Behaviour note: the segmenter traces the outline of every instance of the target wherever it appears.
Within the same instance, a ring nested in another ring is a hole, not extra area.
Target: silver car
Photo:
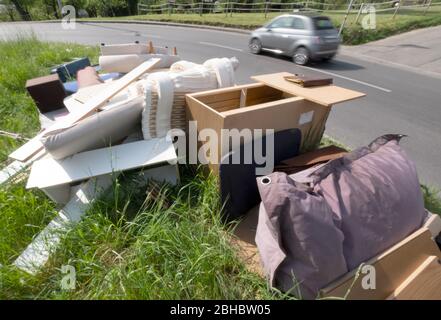
[[[339,34],[328,17],[319,15],[285,14],[277,17],[262,27],[252,32],[249,44],[249,48],[252,53],[257,54],[264,50],[292,57],[293,61],[298,64],[303,65],[307,64],[310,60],[329,60],[333,58],[337,52],[341,41]]]

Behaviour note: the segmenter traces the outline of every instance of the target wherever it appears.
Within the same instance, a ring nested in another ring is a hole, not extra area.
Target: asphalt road
[[[401,142],[407,152],[416,162],[421,181],[430,185],[441,186],[441,78],[413,72],[408,69],[358,58],[347,47],[333,62],[301,67],[295,65],[288,59],[267,55],[253,55],[247,52],[248,35],[244,34],[192,28],[128,24],[109,24],[77,23],[75,30],[63,30],[60,24],[30,23],[32,24],[0,24],[0,37],[14,37],[14,34],[33,31],[38,37],[48,40],[74,42],[92,45],[151,40],[157,45],[176,46],[181,58],[197,62],[202,62],[212,57],[235,56],[241,61],[236,77],[237,83],[249,83],[252,75],[285,71],[294,73],[315,74],[315,73],[333,75],[335,84],[366,93],[368,97],[334,106],[327,125],[326,133],[353,148],[370,143],[374,138],[386,133],[402,133],[410,136]]]

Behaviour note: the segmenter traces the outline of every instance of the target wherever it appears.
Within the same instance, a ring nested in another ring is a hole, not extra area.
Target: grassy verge
[[[138,185],[139,178],[134,172],[120,176],[111,189],[89,209],[85,217],[76,227],[66,234],[59,249],[38,276],[28,276],[10,265],[37,233],[42,230],[57,212],[54,205],[42,192],[24,189],[24,183],[0,185],[0,283],[0,299],[218,299],[276,299],[285,297],[269,290],[264,280],[255,274],[248,271],[229,242],[233,225],[223,225],[219,216],[220,204],[216,180],[212,177],[207,179],[198,171],[185,167],[181,169],[183,183],[178,187],[164,186],[154,202],[145,187]],[[37,129],[37,113],[32,102],[24,92],[24,83],[27,78],[48,73],[49,66],[80,56],[89,55],[94,61],[98,49],[81,46],[40,42],[31,38],[0,43],[0,53],[8,61],[0,66],[0,84],[5,90],[0,90],[0,130],[11,130],[30,137]],[[62,290],[63,268],[67,265],[74,267],[76,272],[76,287],[72,290]],[[441,202],[432,190],[426,189],[426,204],[433,211],[441,213]],[[5,155],[13,147],[14,143],[1,145]],[[10,96],[15,96],[18,103],[11,105]],[[328,138],[324,138],[323,143],[334,142]]]
[[[393,19],[393,13],[378,13],[376,16],[376,29],[370,30],[364,30],[360,24],[363,16],[355,24],[356,14],[349,15],[343,34],[343,40],[345,44],[354,45],[385,38],[389,36],[409,31],[415,29],[439,25],[441,24],[441,6],[433,7],[423,16],[423,10],[403,10]],[[222,13],[212,14],[204,14],[201,16],[198,14],[176,14],[150,14],[125,17],[103,18],[95,18],[83,19],[83,21],[112,20],[143,20],[173,22],[192,24],[238,28],[245,29],[254,29],[260,26],[282,13],[269,13],[266,18],[264,13],[234,13],[231,15]],[[339,27],[344,19],[344,13],[330,13],[324,12],[323,14],[330,16],[336,26]]]
[[[39,129],[38,113],[32,100],[25,92],[25,80],[48,74],[52,66],[68,61],[73,58],[86,56],[90,57],[92,61],[97,62],[98,52],[98,48],[75,45],[76,44],[47,43],[39,41],[33,36],[23,36],[8,42],[4,41],[0,42],[0,56],[2,60],[0,67],[0,130],[22,133],[26,137],[32,137]],[[10,138],[0,136],[0,161],[5,160],[7,155],[17,146],[17,142]]]
[[[215,179],[205,179],[199,174],[184,168],[181,188],[164,187],[161,193],[172,203],[171,207],[164,207],[162,201],[149,202],[145,189],[136,185],[137,175],[121,176],[108,193],[89,210],[85,219],[66,235],[60,248],[42,272],[33,278],[22,273],[10,265],[36,234],[40,232],[55,215],[56,207],[42,192],[25,190],[24,183],[0,185],[0,265],[0,299],[43,298],[112,299],[240,299],[273,298],[273,294],[267,290],[266,282],[256,275],[247,271],[229,243],[230,235],[229,227],[222,224],[219,215],[220,207]],[[31,137],[38,129],[38,114],[32,101],[24,91],[25,80],[40,75],[48,74],[50,67],[75,57],[88,56],[95,60],[98,49],[75,45],[48,43],[25,38],[0,43],[0,54],[5,59],[0,67],[0,130],[16,132]],[[75,290],[61,290],[62,270],[63,264],[72,266],[76,269],[77,283]],[[8,138],[1,138],[2,161],[18,143]]]

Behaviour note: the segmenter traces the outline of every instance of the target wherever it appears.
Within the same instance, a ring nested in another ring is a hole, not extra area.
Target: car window
[[[312,19],[314,23],[315,29],[319,30],[328,29],[332,29],[334,28],[330,19],[326,17],[315,17]]]
[[[293,18],[291,17],[282,17],[272,22],[268,27],[271,28],[292,28],[293,20]]]
[[[303,20],[299,18],[294,18],[292,25],[292,28],[297,29],[305,29],[305,26]]]

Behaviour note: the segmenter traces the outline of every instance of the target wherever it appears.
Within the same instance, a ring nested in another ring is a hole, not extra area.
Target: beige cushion
[[[116,144],[140,127],[141,119],[141,115],[143,108],[143,98],[139,97],[111,109],[100,112],[81,121],[68,129],[45,136],[41,140],[47,152],[55,159],[61,159],[83,151],[91,150]]]
[[[147,131],[149,135],[144,135],[145,137],[154,138],[162,137],[164,134],[159,133],[157,129],[158,117],[158,94],[152,90],[151,95],[151,107],[148,113],[144,110],[142,123],[143,131]],[[165,121],[169,122],[169,127],[172,129],[177,129],[186,130],[186,113],[185,109],[186,105],[185,100],[185,94],[175,94],[173,98],[173,102],[171,114]]]

